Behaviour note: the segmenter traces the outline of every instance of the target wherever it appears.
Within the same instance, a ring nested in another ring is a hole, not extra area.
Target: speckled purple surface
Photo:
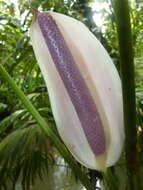
[[[99,116],[96,106],[88,88],[79,70],[76,65],[74,60],[69,49],[68,48],[64,39],[54,20],[50,14],[48,13],[43,12],[38,14],[38,22],[46,43],[47,44],[52,57],[58,72],[62,80],[74,106],[82,126],[86,137],[89,144],[91,148],[95,155],[99,155],[105,152],[105,136],[100,117]],[[76,139],[79,136],[75,136]],[[65,116],[66,118],[66,113]]]

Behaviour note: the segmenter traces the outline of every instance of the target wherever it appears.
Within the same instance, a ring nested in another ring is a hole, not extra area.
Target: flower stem
[[[128,0],[111,0],[116,18],[118,35],[119,45],[120,54],[121,72],[122,83],[123,93],[124,118],[125,131],[126,135],[125,143],[126,157],[129,184],[130,188],[128,189],[136,190],[136,189],[140,190],[139,183],[140,185],[139,169],[138,165],[137,138],[136,117],[136,111],[135,90],[134,69],[134,60],[132,42],[131,26],[130,21],[129,7]]]
[[[83,185],[88,189],[86,190],[94,190],[93,186],[87,177],[82,171],[78,165],[74,160],[71,155],[65,147],[64,145],[49,127],[45,120],[43,119],[39,113],[32,104],[29,100],[19,88],[14,81],[10,76],[2,65],[1,63],[0,66],[0,73],[3,78],[10,86],[16,94],[21,101],[25,107],[30,113],[37,122],[41,128],[41,129],[44,133],[51,141],[53,143],[60,153],[68,163],[69,165],[80,180]]]

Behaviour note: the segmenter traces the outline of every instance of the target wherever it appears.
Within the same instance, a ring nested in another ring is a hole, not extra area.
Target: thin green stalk
[[[118,34],[119,44],[120,55],[121,71],[122,82],[123,94],[124,117],[124,119],[126,137],[125,141],[126,157],[128,173],[129,185],[131,190],[140,190],[140,182],[138,162],[137,142],[137,138],[136,119],[136,110],[135,95],[135,91],[134,70],[134,66],[132,40],[131,27],[130,20],[129,7],[128,0],[111,0],[112,4],[113,4],[114,12],[116,17]]]
[[[109,188],[107,189],[114,190],[118,190],[119,189],[118,186],[119,186],[117,182],[117,179],[113,173],[112,174],[111,168],[108,168],[105,174],[103,174],[103,176],[104,184]]]
[[[10,86],[14,91],[25,107],[31,114],[33,117],[37,122],[43,131],[46,136],[48,136],[48,137],[58,150],[60,153],[69,164],[69,165],[74,171],[77,175],[81,182],[87,189],[88,190],[94,190],[93,186],[90,182],[86,175],[82,172],[80,168],[77,164],[73,159],[71,155],[65,147],[64,144],[63,144],[49,127],[45,120],[43,119],[39,113],[32,104],[29,100],[24,94],[18,87],[2,65],[1,63],[0,65],[0,73],[3,78]]]

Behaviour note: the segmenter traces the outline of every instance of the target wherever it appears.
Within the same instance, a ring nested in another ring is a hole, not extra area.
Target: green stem
[[[103,180],[106,187],[107,185],[108,189],[113,190],[118,190],[119,189],[118,186],[117,180],[114,174],[112,173],[111,168],[108,168],[105,174],[103,174]]]
[[[0,66],[0,71],[1,75],[14,91],[19,98],[23,104],[31,114],[37,122],[43,131],[46,136],[48,136],[48,137],[58,150],[60,153],[69,164],[70,167],[72,168],[79,178],[81,182],[87,189],[88,190],[94,190],[93,186],[90,182],[86,175],[83,173],[78,165],[73,159],[71,155],[65,147],[64,145],[58,138],[54,133],[49,127],[45,120],[43,119],[39,113],[32,104],[29,100],[24,94],[18,87],[2,65],[1,63]]]
[[[132,42],[131,26],[130,21],[129,7],[128,0],[111,0],[112,2],[116,18],[117,24],[118,35],[119,43],[120,56],[121,70],[122,81],[123,95],[124,116],[124,120],[126,137],[125,142],[126,156],[128,175],[130,189],[134,190],[136,189],[140,190],[139,183],[139,172],[138,161],[137,156],[138,158],[137,145],[137,139],[136,118],[136,110],[135,95],[135,91],[134,70],[134,60]]]

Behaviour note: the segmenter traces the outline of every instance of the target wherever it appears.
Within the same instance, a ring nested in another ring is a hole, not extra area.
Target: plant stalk
[[[136,110],[135,89],[134,68],[134,59],[132,43],[132,38],[131,27],[130,18],[129,5],[128,0],[111,0],[113,7],[116,19],[119,44],[120,57],[121,71],[122,84],[123,94],[124,119],[125,132],[126,136],[125,140],[126,162],[128,174],[129,185],[129,189],[132,190],[140,190],[140,175],[138,163],[137,138],[136,116]]]
[[[9,85],[13,90],[21,101],[25,107],[30,113],[37,122],[41,128],[41,129],[44,133],[51,141],[55,146],[59,152],[68,163],[71,168],[77,176],[81,182],[87,189],[88,190],[94,190],[94,188],[93,186],[87,177],[82,171],[78,165],[74,160],[71,155],[68,151],[64,145],[54,133],[51,128],[50,128],[46,122],[32,104],[24,93],[19,88],[11,77],[7,72],[4,67],[0,63],[0,73],[3,78]]]

